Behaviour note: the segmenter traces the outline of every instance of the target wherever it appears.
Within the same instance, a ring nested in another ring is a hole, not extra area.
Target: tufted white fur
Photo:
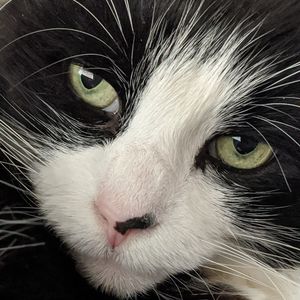
[[[152,74],[147,86],[140,93],[138,106],[125,132],[110,144],[103,146],[85,147],[75,150],[60,149],[47,154],[47,163],[35,165],[35,171],[31,176],[40,205],[50,223],[73,250],[82,271],[96,287],[101,286],[119,296],[123,297],[146,291],[169,276],[180,272],[193,270],[214,260],[215,267],[224,267],[225,273],[212,274],[211,280],[220,281],[230,284],[253,300],[274,299],[299,299],[300,281],[296,271],[285,275],[298,283],[290,282],[282,275],[272,270],[267,271],[252,259],[253,269],[242,259],[229,268],[245,275],[247,280],[231,275],[226,276],[226,264],[233,265],[219,255],[219,243],[228,244],[227,238],[234,236],[233,216],[221,206],[225,199],[225,188],[219,184],[218,175],[209,166],[205,173],[193,167],[196,155],[213,133],[224,128],[227,123],[236,121],[231,114],[233,108],[243,101],[247,101],[247,94],[265,78],[262,71],[246,75],[246,67],[233,70],[231,66],[237,57],[235,51],[237,42],[233,35],[214,57],[205,62],[201,61],[202,53],[192,58],[194,51],[192,45],[181,54],[180,39],[170,56]],[[132,235],[119,247],[112,251],[109,246],[98,214],[95,208],[95,202],[110,206],[121,219],[143,215],[151,211],[157,216],[158,226]],[[239,81],[239,77],[247,76],[248,80]]]

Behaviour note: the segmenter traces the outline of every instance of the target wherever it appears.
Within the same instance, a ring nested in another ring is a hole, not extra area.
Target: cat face
[[[1,18],[6,26],[0,48],[1,92],[0,139],[3,155],[15,162],[17,170],[31,181],[33,189],[32,195],[48,223],[70,248],[83,274],[95,286],[123,297],[145,292],[178,273],[186,273],[203,268],[210,268],[213,263],[225,266],[225,261],[243,263],[241,256],[250,264],[264,268],[289,268],[297,262],[299,225],[298,179],[300,172],[298,110],[298,21],[286,23],[285,19],[296,20],[300,5],[294,3],[239,2],[225,1],[222,5],[205,1],[74,1],[17,1],[11,1],[1,10]]]

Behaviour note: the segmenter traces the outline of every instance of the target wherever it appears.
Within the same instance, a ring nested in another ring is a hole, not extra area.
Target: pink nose
[[[119,233],[113,226],[107,225],[106,230],[107,240],[112,249],[114,249],[119,246],[121,245],[121,243],[125,241],[130,233],[130,231],[128,231],[124,234]]]
[[[133,231],[140,230],[144,230],[154,225],[155,221],[155,217],[151,214],[145,214],[144,216],[140,217],[131,218],[123,222],[119,222],[115,220],[116,218],[109,210],[105,209],[97,207],[98,212],[102,220],[102,223],[104,227],[108,242],[112,249],[113,249],[121,245]]]

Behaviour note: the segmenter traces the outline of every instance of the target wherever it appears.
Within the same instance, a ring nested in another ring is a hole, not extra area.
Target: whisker
[[[31,195],[31,191],[30,193],[29,191],[16,186],[6,181],[0,180],[0,184],[4,185],[15,190],[24,193],[22,194],[26,194]]]
[[[160,295],[157,289],[155,288],[153,288],[153,290],[156,295],[158,300],[162,300],[161,299]],[[137,298],[135,295],[136,300],[137,300]]]
[[[297,120],[292,116],[292,115],[285,112],[272,106],[271,104],[256,104],[252,106],[255,107],[262,107],[275,111],[287,116],[295,121]]]
[[[37,216],[24,211],[18,210],[3,210],[1,211],[0,212],[0,216],[12,215],[14,216],[18,215],[19,216],[25,216],[32,217],[36,218]]]
[[[43,79],[48,79],[58,77],[63,75],[67,75],[70,73],[68,72],[59,72],[61,73],[51,74],[53,75],[44,76]],[[111,72],[111,70],[107,68],[95,67],[86,67],[83,69],[91,71],[92,70],[99,70],[107,72]],[[35,80],[34,78],[33,80]]]
[[[216,263],[216,262],[212,260],[208,260],[209,263],[211,263],[211,265],[203,265],[202,268],[205,269],[217,272],[217,273],[221,273],[246,280],[257,284],[262,286],[269,287],[269,286],[259,281],[254,279],[254,278],[232,268],[224,264]],[[216,267],[212,267],[216,265],[222,267],[221,269]]]
[[[294,285],[300,286],[297,282],[294,281],[266,265],[252,257],[247,254],[243,251],[241,251],[226,244],[219,242],[214,242],[214,243],[202,240],[202,242],[210,244],[218,249],[223,250],[218,254],[222,256],[224,252],[224,258],[232,261],[238,260],[236,261],[239,265],[242,261],[244,265],[252,266],[259,269],[264,271],[273,276],[280,278],[286,282],[288,282]],[[255,242],[260,241],[265,241],[267,245],[274,243],[278,246],[280,245],[289,249],[290,245],[281,243],[274,240],[273,241],[269,239],[265,239],[260,236],[252,235],[246,235],[239,233],[235,235],[245,238],[249,238],[255,240]],[[249,275],[242,273],[241,272],[231,268],[227,264],[225,265],[212,260],[211,261],[212,265],[216,264],[233,272],[235,272],[230,275],[237,276],[236,271],[247,277],[249,277]],[[271,288],[270,286],[258,281],[250,276],[251,277],[247,279],[252,281],[265,286]],[[208,257],[204,259],[209,261]],[[261,235],[261,231],[259,234]]]
[[[113,48],[112,49],[109,45],[99,38],[92,34],[78,29],[69,28],[61,27],[55,27],[51,28],[42,29],[34,31],[33,31],[16,38],[1,48],[0,49],[0,53],[7,48],[12,45],[19,41],[31,36],[42,33],[59,31],[65,32],[63,31],[78,33],[92,38],[103,44],[108,48],[114,53],[116,54],[116,53]]]
[[[284,300],[286,300],[286,298],[283,294],[279,287],[275,283],[272,279],[268,274],[264,272],[264,275],[267,277],[274,287],[278,292],[282,298]]]
[[[291,250],[299,252],[300,250],[300,248],[295,247],[291,245],[280,242],[278,241],[268,239],[270,238],[263,237],[255,236],[251,238],[257,241],[265,242],[263,243],[266,245],[271,245],[273,244],[277,246],[281,246],[286,249],[289,250]],[[249,238],[250,238],[252,237],[241,233],[237,234],[242,237]]]
[[[16,244],[17,240],[18,239],[13,239],[5,249],[1,251],[0,256],[0,258],[3,257],[10,247],[14,246]]]
[[[0,225],[37,225],[44,224],[40,221],[42,221],[42,218],[40,217],[32,217],[32,218],[20,220],[12,220],[0,219]]]
[[[113,37],[106,27],[103,24],[88,8],[81,3],[76,0],[70,0],[72,1],[84,9],[101,27],[108,35],[114,43],[119,49],[119,50],[123,52],[116,40]]]
[[[127,13],[129,20],[131,28],[133,34],[135,35],[134,27],[133,25],[133,21],[131,13],[130,5],[128,0],[123,0],[127,11]]]
[[[13,246],[4,247],[0,248],[0,251],[5,251],[18,250],[27,248],[38,247],[43,247],[47,244],[43,243],[31,243],[33,244],[29,244]]]
[[[271,84],[265,89],[260,92],[261,93],[275,89],[282,86],[284,86],[287,84],[279,85],[278,84],[278,83],[283,82],[288,79],[300,73],[300,70],[297,70],[297,71],[284,77],[277,81]],[[298,62],[272,75],[272,77],[274,77],[279,75],[282,73],[294,68],[296,68],[300,66],[300,62]],[[297,82],[299,81],[295,81],[292,83]]]
[[[300,108],[300,105],[289,103],[279,103],[279,102],[277,103],[276,102],[272,103],[265,104],[267,107],[268,105],[272,106],[270,105],[275,106],[286,106],[296,108]],[[289,98],[292,99],[297,99],[299,98]],[[287,99],[289,99],[288,97]],[[300,98],[298,99],[300,100]]]
[[[106,0],[106,2],[116,22],[118,26],[120,32],[127,47],[128,47],[128,44],[125,36],[124,33],[122,25],[117,11],[113,1],[111,0]]]
[[[272,120],[268,118],[268,120],[272,122],[272,123],[276,123],[282,125],[286,127],[288,127],[297,131],[300,131],[300,128],[297,127],[283,122],[275,120]]]
[[[13,231],[2,229],[0,229],[0,241],[3,240],[3,237],[1,237],[1,234],[6,233],[8,237],[9,235],[9,237],[12,236],[17,236],[25,238],[29,238],[33,239],[28,235],[17,231]]]
[[[23,211],[30,210],[39,210],[39,209],[38,207],[24,206],[26,207],[14,206],[12,207],[8,207],[6,208],[10,210],[14,209],[19,210],[25,210]],[[6,209],[5,206],[4,209]]]
[[[291,188],[288,181],[282,166],[274,150],[272,150],[274,156],[280,169],[289,192],[292,192]],[[257,132],[264,140],[271,149],[272,149],[272,147],[264,135],[254,126],[248,122],[246,123]]]
[[[118,70],[125,74],[115,63],[112,59],[107,56],[97,53],[83,53],[81,54],[73,55],[59,60],[52,63],[32,73],[13,85],[12,88],[16,88],[17,87],[25,81],[39,73],[47,69],[65,61],[70,60],[76,58],[84,57],[88,56],[92,56],[104,58],[110,61],[114,66]]]
[[[181,292],[179,287],[174,279],[172,277],[174,276],[169,276],[169,279],[172,281],[178,292],[181,300],[185,300],[183,298],[183,296]]]
[[[186,274],[192,278],[197,281],[200,280],[200,282],[204,284],[207,290],[211,296],[212,296],[213,300],[216,300],[211,289],[209,285],[199,273],[195,270],[191,271],[196,274],[198,277],[198,278],[188,272],[185,272]]]
[[[262,117],[255,117],[255,118],[265,122],[271,125],[277,129],[281,132],[283,133],[291,140],[300,148],[300,143],[296,141],[293,137],[280,127],[276,125],[269,119]]]
[[[6,3],[5,3],[1,6],[0,7],[0,11],[4,9],[7,5],[11,3],[13,0],[7,0]]]
[[[188,285],[186,284],[181,280],[175,276],[171,275],[173,279],[183,286],[185,290],[190,292],[192,295],[192,291]],[[186,274],[190,277],[191,277],[188,272],[183,272]]]

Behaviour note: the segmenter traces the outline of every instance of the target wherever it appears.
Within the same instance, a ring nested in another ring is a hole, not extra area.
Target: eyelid
[[[113,114],[116,114],[120,112],[121,105],[120,104],[120,100],[118,96],[113,103],[109,106],[105,108],[102,108],[102,110]]]
[[[218,157],[216,149],[216,141],[218,137],[214,138],[208,145],[208,151],[209,155],[213,157],[214,158],[218,159]]]

